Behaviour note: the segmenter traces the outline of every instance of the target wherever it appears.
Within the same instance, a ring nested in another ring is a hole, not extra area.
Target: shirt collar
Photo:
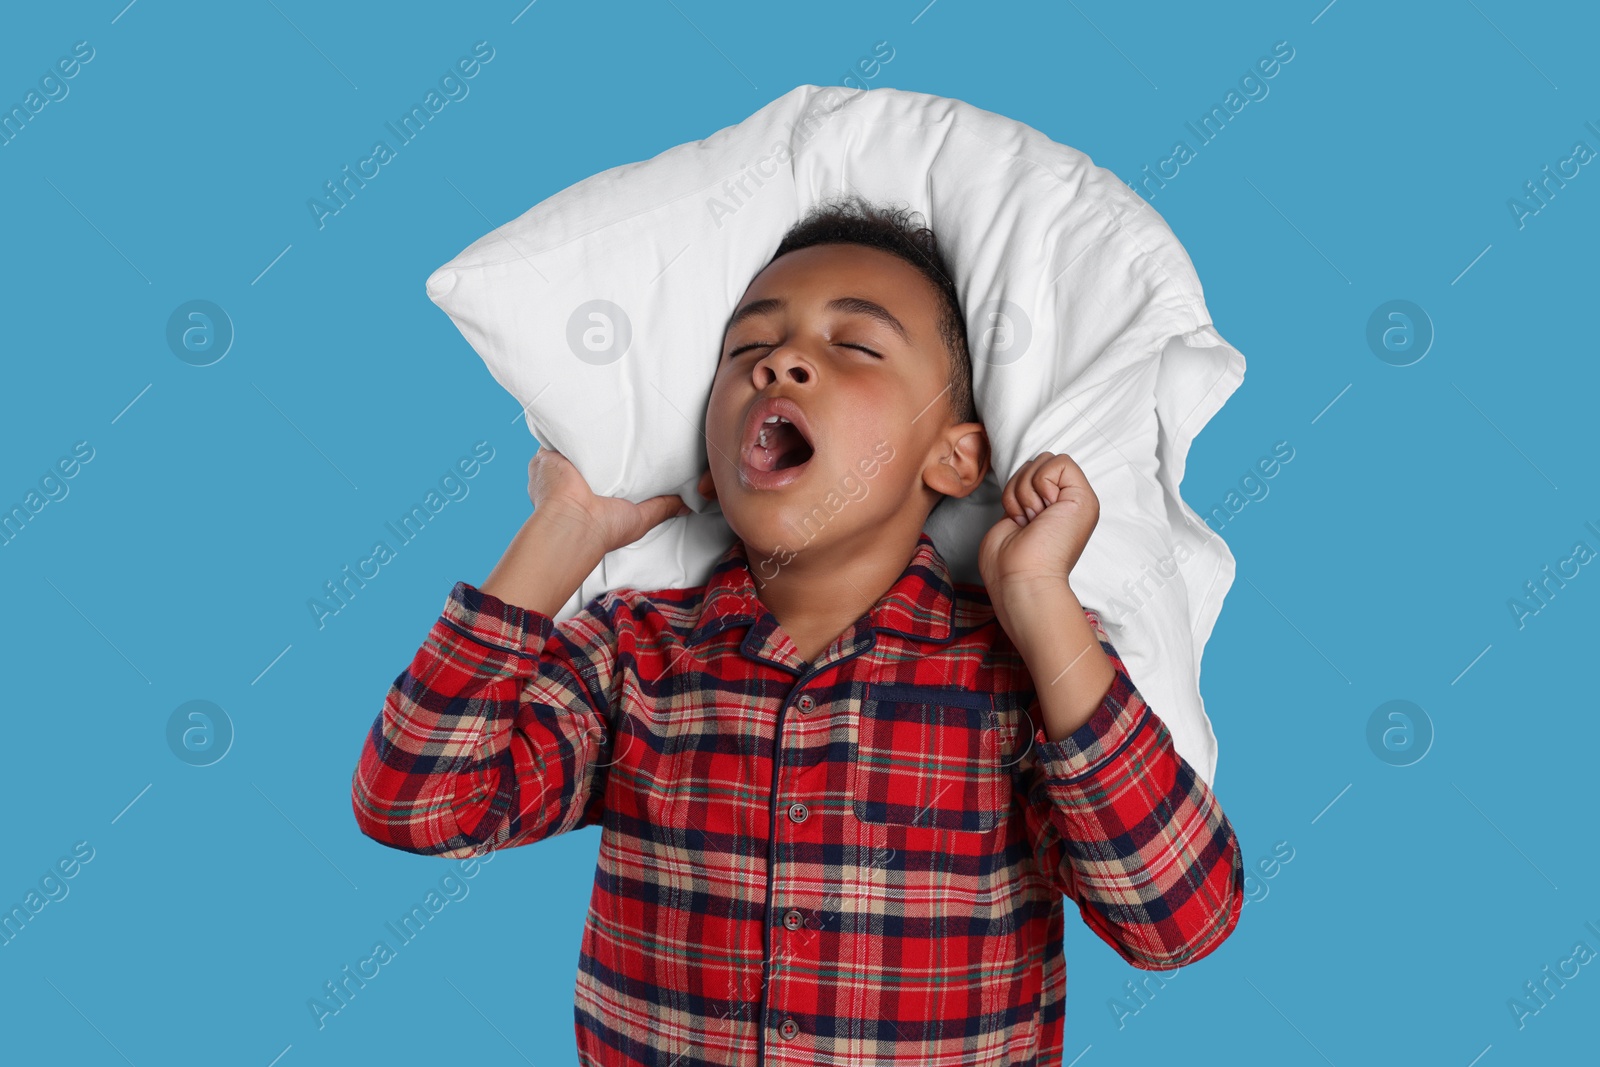
[[[926,532],[921,530],[915,550],[903,572],[866,615],[865,631],[891,632],[915,641],[947,643],[952,633],[953,588],[947,564]],[[743,540],[736,538],[716,562],[702,598],[699,618],[685,643],[690,645],[732,626],[765,623],[769,613],[760,600]]]

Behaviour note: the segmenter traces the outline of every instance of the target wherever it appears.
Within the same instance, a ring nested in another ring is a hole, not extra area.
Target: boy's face
[[[839,243],[812,246],[781,256],[754,278],[739,302],[725,335],[704,422],[709,466],[699,485],[702,495],[716,497],[731,528],[751,549],[771,553],[856,541],[893,529],[912,538],[941,494],[965,496],[987,471],[988,446],[980,423],[951,424],[949,353],[938,331],[940,297],[920,272],[895,255],[867,246]],[[792,425],[768,425],[765,448],[759,435],[773,400]]]

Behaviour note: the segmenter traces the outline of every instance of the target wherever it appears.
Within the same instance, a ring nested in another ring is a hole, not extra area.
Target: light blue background
[[[1205,514],[1281,439],[1296,455],[1222,531],[1240,566],[1206,655],[1201,687],[1221,745],[1216,788],[1252,864],[1285,840],[1295,857],[1259,886],[1232,938],[1119,1026],[1108,1003],[1137,972],[1072,919],[1066,1046],[1078,1063],[1471,1064],[1594,1062],[1600,966],[1591,962],[1520,1029],[1506,1003],[1583,941],[1600,951],[1600,866],[1595,853],[1596,566],[1586,566],[1521,629],[1506,603],[1583,541],[1600,550],[1593,322],[1600,167],[1588,165],[1520,229],[1506,203],[1600,124],[1592,7],[1499,1],[1189,5],[907,3],[752,6],[688,0],[626,4],[325,5],[288,0],[218,4],[117,1],[8,10],[0,40],[0,103],[11,106],[81,39],[96,56],[0,155],[5,216],[0,504],[14,504],[80,439],[96,455],[0,554],[6,642],[3,905],[15,904],[78,840],[96,854],[0,954],[6,1061],[105,1064],[573,1063],[572,985],[599,834],[593,829],[499,855],[321,1031],[306,1004],[444,875],[448,864],[382,848],[356,832],[348,784],[364,733],[457,579],[481,582],[527,511],[526,464],[534,448],[516,408],[422,288],[426,275],[484,232],[577,180],[733,124],[798,83],[835,84],[881,40],[895,53],[871,83],[952,96],[1031,124],[1132,181],[1281,40],[1296,56],[1153,201],[1195,259],[1218,330],[1248,358],[1246,381],[1193,446],[1183,495]],[[482,39],[496,58],[321,231],[305,203]],[[482,439],[496,458],[321,631],[305,604]],[[228,356],[204,369],[179,361],[164,341],[168,315],[192,298],[221,304],[238,332]],[[204,769],[179,762],[164,736],[172,710],[194,698],[223,706],[237,733],[227,757]],[[1367,318],[1392,298],[1417,302],[1438,334],[1424,360],[1396,368],[1367,347]],[[1391,698],[1417,702],[1437,732],[1425,759],[1395,768],[1368,748],[1367,719]]]

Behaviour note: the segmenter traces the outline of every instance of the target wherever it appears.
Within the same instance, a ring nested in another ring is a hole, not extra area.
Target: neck
[[[779,568],[784,553],[759,552],[747,544],[746,549],[757,594],[808,663],[816,659],[841,634],[880,601],[905,570],[916,550],[918,530],[891,536],[881,529],[857,531],[834,542],[807,545]],[[771,559],[764,568],[760,561]]]

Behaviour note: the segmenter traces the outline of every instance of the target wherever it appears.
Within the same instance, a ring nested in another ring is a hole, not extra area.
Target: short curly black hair
[[[877,205],[855,194],[843,194],[817,202],[807,215],[786,232],[768,264],[787,253],[815,245],[830,243],[860,244],[894,254],[918,270],[940,294],[942,309],[938,327],[949,356],[951,409],[958,422],[979,422],[973,394],[972,369],[964,316],[953,279],[932,229],[925,225],[922,215],[906,206]]]

